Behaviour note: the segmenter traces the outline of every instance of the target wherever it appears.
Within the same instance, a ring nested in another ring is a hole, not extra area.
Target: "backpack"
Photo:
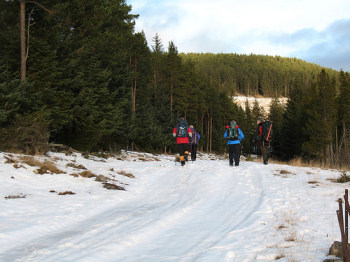
[[[192,138],[191,143],[194,144],[198,144],[198,139],[197,132],[193,127],[192,129]]]
[[[180,120],[176,128],[176,131],[177,137],[187,137],[188,135],[188,128],[187,124],[185,120]]]
[[[229,129],[228,138],[231,140],[238,140],[238,126],[236,125],[232,125],[231,123],[231,127]]]
[[[272,133],[273,135],[272,128],[272,122],[270,121],[266,121],[262,123],[262,139],[266,141],[271,142],[272,140]]]

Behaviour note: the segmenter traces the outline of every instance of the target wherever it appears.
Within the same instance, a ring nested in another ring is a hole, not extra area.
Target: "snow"
[[[246,102],[248,102],[249,108],[252,109],[254,105],[254,102],[257,101],[260,107],[262,107],[267,114],[268,114],[271,103],[273,100],[273,98],[265,97],[261,97],[241,96],[234,96],[232,98],[235,103],[245,109],[246,105]],[[283,105],[286,105],[288,98],[286,98],[282,97],[277,100]]]
[[[340,177],[341,171],[276,164],[263,165],[260,161],[251,162],[242,160],[238,167],[229,167],[227,158],[211,155],[199,154],[197,161],[189,163],[183,167],[174,161],[174,155],[153,155],[144,153],[128,152],[106,158],[94,156],[85,157],[76,152],[70,155],[50,152],[47,156],[35,156],[36,160],[54,162],[56,167],[65,172],[57,174],[48,172],[42,175],[35,173],[38,167],[25,164],[22,155],[1,152],[0,157],[0,261],[171,261],[324,261],[334,240],[341,240],[336,215],[338,207],[337,199],[343,196],[348,184],[334,183],[330,180]],[[121,186],[125,190],[107,190],[95,177],[89,178],[70,175],[82,173],[84,167],[94,174],[111,178],[109,182]],[[61,195],[57,193],[69,191],[76,194]],[[132,174],[127,176],[122,173]]]

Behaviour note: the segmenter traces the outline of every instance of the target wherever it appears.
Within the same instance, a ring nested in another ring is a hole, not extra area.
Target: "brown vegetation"
[[[50,173],[59,174],[64,173],[66,172],[62,171],[56,167],[55,163],[50,161],[46,161],[42,162],[34,157],[26,156],[20,158],[21,162],[22,162],[31,166],[37,166],[40,168],[35,171],[38,174],[43,174]]]
[[[73,163],[69,163],[65,166],[70,167],[74,167],[72,168],[87,170],[85,169],[87,168],[82,165],[81,164],[79,165]]]
[[[118,174],[132,178],[136,178],[135,177],[133,174],[129,173],[125,172],[127,171],[121,170],[117,172]]]

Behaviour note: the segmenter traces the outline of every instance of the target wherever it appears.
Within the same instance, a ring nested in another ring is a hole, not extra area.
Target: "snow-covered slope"
[[[239,96],[236,96],[232,97],[233,101],[240,106],[245,109],[247,100],[250,108],[252,109],[255,101],[257,101],[260,107],[262,107],[265,111],[267,114],[269,111],[269,109],[273,98],[263,97],[255,97]],[[288,99],[286,98],[279,98],[278,100],[284,105],[286,104]]]
[[[175,156],[142,154],[131,152],[109,158],[85,157],[78,153],[67,155],[60,153],[51,153],[45,157],[34,157],[39,161],[53,164],[64,173],[53,173],[37,174],[38,167],[25,164],[26,160],[19,155],[0,153],[0,261],[143,261],[276,261],[323,261],[333,240],[339,240],[339,231],[336,217],[337,199],[343,195],[346,185],[333,183],[328,179],[340,177],[339,171],[271,164],[266,166],[259,162],[242,161],[238,167],[230,167],[226,159],[200,154],[197,161],[182,167],[173,161]],[[103,186],[107,179],[108,184],[118,185],[126,190],[107,190]]]

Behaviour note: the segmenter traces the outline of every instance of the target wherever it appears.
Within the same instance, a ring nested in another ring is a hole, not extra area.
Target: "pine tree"
[[[308,156],[315,157],[323,160],[327,159],[329,161],[333,162],[334,153],[334,149],[333,145],[336,131],[336,106],[335,101],[336,95],[334,86],[330,78],[326,72],[322,70],[313,86],[310,90],[306,110],[307,116],[307,120],[305,128],[305,133],[308,134],[309,140],[303,143],[302,149]]]
[[[282,159],[288,160],[297,156],[300,156],[302,152],[301,148],[302,144],[309,139],[304,132],[304,128],[306,120],[305,117],[304,100],[306,96],[305,92],[306,91],[299,86],[297,86],[291,90],[291,91],[284,115],[282,123],[280,139],[281,143],[281,147]]]
[[[285,109],[283,105],[279,102],[280,101],[276,98],[275,97],[271,103],[269,111],[269,120],[272,121],[273,125],[273,137],[272,142],[273,154],[278,157],[282,156],[281,147],[281,132],[283,120],[284,113]]]

